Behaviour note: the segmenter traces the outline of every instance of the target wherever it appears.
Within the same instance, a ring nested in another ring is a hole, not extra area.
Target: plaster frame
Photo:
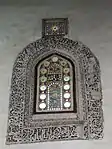
[[[99,139],[103,137],[103,122],[102,99],[102,94],[100,72],[100,68],[98,59],[94,55],[90,50],[90,49],[80,42],[78,41],[73,41],[67,38],[60,37],[55,36],[53,37],[44,37],[30,44],[19,53],[14,64],[12,73],[11,88],[11,92],[9,102],[9,108],[8,125],[6,141],[6,144],[29,143],[49,141],[65,140],[94,139]],[[65,114],[65,117],[61,116],[61,120],[57,114],[55,119],[48,119],[45,114],[43,117],[38,118],[38,115],[34,116],[32,112],[33,97],[34,91],[33,93],[34,84],[32,83],[34,78],[33,74],[34,70],[34,67],[38,62],[41,58],[45,57],[52,53],[58,53],[67,57],[71,59],[74,63],[76,67],[76,87],[77,109],[77,113],[72,113],[71,115]]]

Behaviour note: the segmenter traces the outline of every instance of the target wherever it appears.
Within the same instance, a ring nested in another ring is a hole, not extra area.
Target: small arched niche
[[[72,61],[68,58],[66,58],[66,57],[56,53],[53,53],[42,59],[36,64],[35,69],[35,84],[34,109],[34,114],[41,113],[41,114],[46,113],[48,114],[53,113],[61,113],[72,112],[76,112],[76,106],[75,87],[75,67]]]
[[[80,42],[78,41],[73,41],[67,38],[56,36],[55,37],[51,36],[52,37],[44,38],[44,37],[30,44],[18,55],[13,67],[11,86],[11,92],[9,102],[9,109],[8,126],[6,144],[21,143],[27,143],[47,141],[64,140],[95,139],[99,139],[103,137],[103,123],[102,100],[100,70],[99,62],[90,49]]]

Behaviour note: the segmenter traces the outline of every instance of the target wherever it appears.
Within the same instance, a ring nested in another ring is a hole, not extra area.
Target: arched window
[[[103,137],[103,121],[102,98],[102,94],[99,62],[90,49],[80,42],[78,41],[73,41],[70,39],[62,37],[67,34],[68,30],[67,25],[67,18],[64,19],[51,19],[43,20],[42,38],[30,44],[20,52],[14,64],[13,68],[11,84],[11,89],[9,101],[9,108],[8,125],[6,141],[7,144],[18,143],[31,143],[36,142],[60,140],[87,139],[99,139]]]
[[[38,63],[35,68],[35,90],[34,109],[34,113],[43,113],[48,112],[46,113],[61,112],[76,112],[75,92],[75,85],[73,82],[75,81],[74,70],[74,65],[71,60],[62,56],[58,54],[52,54],[38,62]]]

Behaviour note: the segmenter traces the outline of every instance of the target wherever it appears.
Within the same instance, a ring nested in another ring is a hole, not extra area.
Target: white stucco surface
[[[111,149],[112,147],[112,87],[112,4],[106,1],[103,3],[85,3],[81,4],[81,3],[63,6],[58,5],[44,6],[33,6],[29,7],[15,6],[12,7],[0,6],[0,149],[26,149],[24,148],[31,149],[29,148],[35,149],[39,148],[40,149],[67,149],[71,148],[82,149]],[[15,145],[9,146],[5,145],[5,139],[7,127],[7,120],[8,112],[9,96],[11,79],[12,71],[12,67],[18,53],[29,43],[37,39],[41,38],[41,18],[47,18],[50,17],[69,17],[69,33],[68,37],[74,40],[79,40],[86,44],[98,58],[100,62],[101,69],[102,75],[103,101],[104,119],[105,120],[104,127],[104,136],[103,140],[93,141],[92,140],[86,141],[77,140],[71,141],[41,143],[31,144]]]

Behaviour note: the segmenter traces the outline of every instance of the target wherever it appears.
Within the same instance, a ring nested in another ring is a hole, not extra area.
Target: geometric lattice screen
[[[78,41],[74,41],[63,36],[67,34],[68,30],[68,21],[65,17],[65,19],[43,19],[43,27],[42,38],[30,44],[19,53],[14,64],[13,68],[11,86],[11,92],[9,102],[9,108],[8,127],[7,131],[6,144],[25,143],[29,143],[46,141],[65,140],[94,139],[99,139],[103,137],[103,122],[102,99],[101,81],[100,74],[100,68],[98,59],[94,55],[88,47]]]

